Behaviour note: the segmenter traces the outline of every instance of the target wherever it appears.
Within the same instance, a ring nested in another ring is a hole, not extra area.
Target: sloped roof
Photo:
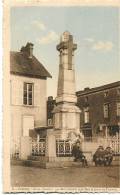
[[[18,75],[31,77],[38,78],[43,78],[50,77],[50,78],[52,77],[49,72],[45,69],[43,65],[39,62],[35,56],[32,56],[32,58],[28,58],[23,52],[17,52],[11,51],[10,54],[10,70],[11,74],[15,74]]]
[[[116,81],[118,82],[111,83],[101,86],[93,88],[85,88],[85,89],[81,91],[77,91],[76,94],[78,96],[80,96],[90,94],[95,92],[107,90],[111,88],[120,87],[120,81]]]

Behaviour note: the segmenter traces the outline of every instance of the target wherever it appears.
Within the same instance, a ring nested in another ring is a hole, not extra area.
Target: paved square
[[[120,175],[120,167],[118,166],[104,167],[93,167],[85,168],[79,167],[63,168],[45,169],[32,167],[18,166],[12,166],[11,169],[11,183],[13,187],[112,187],[120,187],[120,180],[119,182]]]

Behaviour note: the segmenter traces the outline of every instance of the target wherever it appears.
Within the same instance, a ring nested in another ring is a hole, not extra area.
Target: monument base
[[[55,107],[53,111],[54,115],[54,133],[57,137],[58,138],[65,139],[69,138],[69,134],[73,133],[77,135],[78,134],[80,133],[80,110],[76,105],[72,103],[66,103],[68,102],[61,104],[59,104]]]
[[[74,160],[74,158],[72,157],[53,157],[55,158],[45,157],[36,156],[32,157],[34,156],[29,156],[28,159],[28,163],[32,162],[31,163],[31,165],[36,166],[43,168],[53,168],[57,167],[55,168],[59,167],[58,168],[66,166],[68,167],[73,166]]]

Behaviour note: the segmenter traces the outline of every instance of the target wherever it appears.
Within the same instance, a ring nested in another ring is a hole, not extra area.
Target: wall
[[[92,93],[92,92],[87,93],[83,95],[78,96],[78,102],[77,104],[80,108],[82,112],[81,113],[81,128],[84,124],[84,109],[87,105],[89,107],[90,121],[91,126],[92,128],[92,132],[93,136],[95,136],[98,130],[98,128],[99,124],[114,125],[118,125],[119,120],[120,122],[120,117],[117,117],[117,102],[120,102],[120,95],[117,94],[117,87],[115,88],[111,88],[107,90],[108,92],[108,96],[106,97],[104,97],[104,90],[97,92]],[[110,104],[109,111],[109,116],[108,118],[104,118],[104,116],[103,107],[105,103],[109,103]],[[88,97],[88,101],[86,103],[85,98]]]
[[[47,117],[46,110],[46,100],[47,102],[46,95],[46,80],[44,79],[40,79],[25,77],[21,76],[11,75],[11,93],[11,130],[12,138],[14,135],[14,137],[23,135],[23,117],[26,115],[33,116],[34,118],[34,126],[45,126],[47,123],[46,115]],[[29,83],[34,83],[34,105],[32,106],[27,106],[23,105],[23,83],[25,82]]]

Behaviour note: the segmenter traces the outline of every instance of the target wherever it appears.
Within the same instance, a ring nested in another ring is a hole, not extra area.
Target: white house
[[[10,78],[11,86],[11,90],[10,88],[11,94],[11,137],[13,141],[18,140],[22,136],[29,136],[32,132],[32,134],[36,134],[35,128],[40,127],[46,126],[47,125],[47,121],[46,96],[46,87],[47,77],[52,77],[49,73],[44,67],[36,58],[33,54],[33,44],[31,43],[27,43],[26,46],[21,48],[20,52],[15,52],[13,50],[10,54],[10,68],[11,80]]]

